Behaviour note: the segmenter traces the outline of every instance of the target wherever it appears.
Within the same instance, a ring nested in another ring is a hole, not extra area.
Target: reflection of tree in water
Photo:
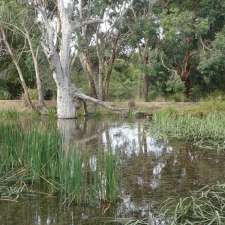
[[[214,183],[221,180],[224,181],[224,176],[222,172],[225,168],[223,156],[209,151],[196,149],[190,145],[179,142],[173,142],[172,147],[166,142],[155,140],[148,135],[148,123],[147,125],[141,121],[131,123],[121,120],[61,120],[57,122],[59,130],[62,135],[64,145],[66,150],[71,146],[74,150],[82,152],[82,161],[84,164],[87,184],[92,184],[95,180],[94,174],[98,168],[98,159],[99,155],[103,157],[110,148],[115,155],[117,155],[122,163],[120,172],[121,174],[121,195],[122,201],[114,208],[110,210],[109,215],[126,216],[139,215],[146,216],[151,209],[160,202],[172,195],[183,195],[190,190],[196,189],[200,186],[205,184]],[[22,206],[20,210],[11,208],[10,215],[18,214],[23,216],[32,225],[34,220],[36,224],[47,224],[46,220],[51,224],[60,224],[66,221],[66,224],[74,223],[79,224],[82,219],[91,216],[101,215],[101,209],[84,207],[70,208],[70,212],[58,212],[54,205],[39,202],[33,203],[29,202],[30,211],[28,216],[26,213],[28,206]],[[47,129],[53,125],[44,123],[36,124],[42,129]],[[23,122],[23,130],[34,125],[27,120]],[[0,211],[4,213],[4,207],[0,204]],[[20,224],[26,225],[24,222]]]
[[[77,122],[73,129],[66,129],[66,131],[71,130],[70,140],[72,145],[83,151],[88,152],[86,161],[88,170],[93,171],[96,167],[96,154],[102,154],[110,149],[122,160],[122,168],[121,172],[124,179],[121,180],[122,185],[121,189],[123,193],[121,197],[124,198],[123,206],[129,211],[134,211],[134,207],[138,210],[145,208],[142,203],[147,199],[153,204],[165,199],[169,196],[179,194],[183,195],[189,191],[198,188],[200,185],[209,183],[222,178],[220,171],[219,163],[223,164],[223,159],[214,156],[212,161],[209,158],[209,153],[205,151],[198,151],[189,145],[178,142],[173,144],[173,148],[166,142],[158,141],[152,138],[148,134],[148,128],[143,122],[131,123],[124,121],[116,121],[104,120],[100,121],[92,120]],[[71,124],[67,125],[72,128]],[[128,206],[130,203],[130,210]],[[213,170],[210,169],[214,166]],[[92,178],[90,177],[90,183]]]
[[[141,122],[130,124],[123,121],[118,121],[114,122],[109,120],[103,120],[99,121],[95,120],[81,121],[69,120],[62,123],[60,121],[60,128],[66,140],[65,142],[69,143],[73,146],[76,146],[79,150],[92,152],[94,155],[98,149],[98,151],[110,149],[124,160],[129,165],[134,167],[140,163],[139,171],[147,177],[149,176],[149,169],[151,169],[151,174],[156,176],[173,174],[170,179],[176,178],[175,179],[179,178],[183,184],[182,178],[189,176],[192,178],[196,177],[197,172],[196,169],[196,162],[203,159],[206,161],[206,156],[205,151],[197,151],[190,146],[178,143],[179,147],[175,149],[168,145],[168,143],[155,140],[148,135],[148,130],[145,124]],[[151,167],[147,167],[151,163]],[[148,171],[147,175],[145,171]]]
[[[87,224],[87,220],[96,217],[97,215],[101,216],[101,211],[96,208],[84,206],[78,206],[74,205],[73,207],[68,208],[64,208],[58,203],[57,199],[51,197],[47,198],[42,196],[36,200],[32,199],[18,204],[10,204],[9,202],[9,207],[5,207],[0,204],[1,215],[0,218],[0,224],[13,225],[32,225],[30,224],[37,225],[64,225],[72,224],[76,225]],[[95,225],[94,221],[92,224]]]

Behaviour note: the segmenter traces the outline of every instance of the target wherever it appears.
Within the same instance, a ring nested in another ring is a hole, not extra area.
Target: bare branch
[[[172,69],[165,65],[162,54],[160,54],[160,58],[161,60],[162,66],[170,72],[172,72],[174,74],[178,76],[178,74],[176,70]]]

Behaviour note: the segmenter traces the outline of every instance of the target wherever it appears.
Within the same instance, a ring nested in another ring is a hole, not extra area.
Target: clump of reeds
[[[157,137],[162,138],[172,137],[184,139],[185,140],[191,142],[196,145],[203,147],[222,149],[225,149],[225,130],[224,126],[225,122],[225,112],[212,112],[205,116],[195,116],[188,114],[180,115],[176,112],[172,110],[168,110],[160,112],[154,114],[152,122],[150,125],[151,134]]]
[[[96,170],[90,170],[90,160],[93,156],[84,152],[80,152],[76,149],[72,148],[65,153],[62,138],[57,130],[53,129],[37,128],[36,127],[23,129],[19,124],[5,124],[0,124],[0,198],[6,196],[10,198],[16,199],[25,192],[44,192],[53,194],[59,196],[63,203],[69,204],[74,203],[87,203],[100,204],[99,202],[103,200],[111,201],[115,201],[118,194],[118,179],[117,174],[118,162],[115,157],[110,151],[95,155]],[[13,187],[15,191],[17,190],[16,194],[9,194]],[[42,189],[35,190],[38,185]],[[23,171],[23,173],[18,174],[18,171]],[[13,179],[8,178],[13,177]]]

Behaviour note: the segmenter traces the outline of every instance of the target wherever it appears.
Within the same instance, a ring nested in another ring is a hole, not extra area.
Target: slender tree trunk
[[[138,84],[138,95],[139,99],[142,99],[143,95],[143,74],[141,74],[139,75]]]
[[[26,37],[29,45],[30,51],[31,49],[32,58],[34,66],[36,78],[36,83],[38,94],[38,96],[39,106],[43,107],[45,106],[44,99],[42,83],[40,77],[40,73],[38,63],[37,57],[38,51],[37,49],[36,55],[33,48],[33,46],[28,32],[26,29]]]
[[[97,98],[96,82],[95,81],[93,75],[94,77],[94,72],[88,56],[86,52],[86,54],[84,53],[80,53],[80,57],[79,55],[80,61],[84,70],[87,75],[88,80],[91,94],[91,96]]]
[[[104,81],[104,85],[103,90],[104,98],[105,100],[108,96],[109,92],[109,86],[111,78],[113,67],[116,57],[118,41],[119,37],[118,35],[114,42],[112,48],[112,54],[109,61],[107,68],[105,77]]]
[[[148,101],[149,87],[149,78],[148,74],[145,74],[144,77],[144,84],[143,91],[144,101],[147,102]]]
[[[139,86],[139,97],[141,98],[143,97],[146,102],[148,101],[149,87],[149,75],[145,73],[141,77],[140,75]],[[142,47],[139,45],[138,44],[139,56],[140,62],[145,66],[147,66],[149,63],[148,43],[148,38],[146,41],[145,39],[145,43],[144,47]],[[142,86],[141,84],[142,82]]]
[[[191,82],[189,78],[189,76],[185,81],[185,94],[188,99],[191,95]]]
[[[144,90],[143,89],[144,95],[144,101],[146,102],[148,101],[149,87],[149,76],[148,74],[144,74],[144,82],[143,86]],[[146,67],[149,63],[149,59],[148,46],[148,41],[146,41],[146,45],[144,51],[144,55],[143,62]]]
[[[98,82],[98,99],[100,100],[104,100],[103,86],[104,72],[104,67],[102,62],[99,62],[99,67]]]
[[[5,32],[3,27],[0,27],[0,31],[2,35],[2,39],[6,47],[7,51],[9,54],[17,70],[20,80],[24,93],[25,101],[31,108],[35,110],[35,109],[34,105],[33,105],[28,92],[28,88],[26,84],[25,79],[24,79],[22,71],[17,61],[12,49],[11,48],[7,40]]]
[[[70,77],[70,68],[72,60],[71,48],[72,44],[74,29],[76,25],[80,26],[79,22],[75,23],[72,19],[74,16],[74,11],[70,1],[56,0],[58,11],[58,17],[59,25],[57,30],[52,23],[52,19],[48,15],[48,11],[45,7],[43,1],[32,1],[35,7],[42,18],[43,25],[42,32],[46,35],[43,35],[43,39],[42,46],[47,57],[49,61],[51,68],[53,72],[53,77],[55,81],[57,88],[57,114],[58,118],[65,119],[70,119],[75,118],[76,109],[74,100],[78,99],[82,99],[84,101],[89,101],[102,106],[111,110],[121,113],[121,109],[115,109],[111,106],[104,102],[86,95],[79,91],[79,90],[76,86],[72,84]],[[103,96],[102,93],[102,85],[104,73],[104,58],[101,62],[102,69],[100,66],[100,82],[99,86],[100,94],[100,100]],[[87,24],[96,23],[101,23],[102,20],[91,19]],[[80,1],[80,5],[82,6],[82,1]],[[99,55],[101,56],[103,55],[98,53]],[[97,45],[99,44],[97,40]]]

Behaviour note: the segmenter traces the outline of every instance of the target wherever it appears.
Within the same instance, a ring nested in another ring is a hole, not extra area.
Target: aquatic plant
[[[221,149],[225,149],[225,131],[224,127],[225,121],[225,112],[212,112],[205,116],[201,116],[199,117],[188,114],[182,115],[178,115],[176,111],[170,110],[159,112],[154,114],[153,119],[150,125],[150,131],[152,135],[156,137],[165,139],[169,137],[176,138],[180,138],[199,146],[202,147]]]
[[[225,209],[224,211],[225,203],[225,184],[216,184],[218,185],[207,186],[203,188],[198,191],[193,193],[188,197],[178,199],[168,199],[162,207],[161,211],[165,218],[169,219],[168,224],[173,225],[188,225],[193,224],[204,225],[208,224],[209,225],[221,225],[225,224]]]
[[[25,189],[21,187],[26,187],[26,192],[44,192],[59,196],[63,203],[67,204],[78,203],[84,203],[99,204],[103,200],[110,201],[115,201],[118,195],[118,179],[117,175],[118,162],[115,157],[111,152],[100,153],[96,155],[96,159],[94,163],[96,168],[90,169],[90,160],[93,156],[84,152],[80,152],[75,148],[69,147],[65,153],[64,149],[65,147],[62,138],[56,129],[36,127],[32,128],[26,127],[24,130],[19,123],[0,124],[0,196],[7,196],[12,199],[16,199],[22,194]],[[10,195],[8,190],[14,187],[18,189],[17,195]],[[23,171],[23,174],[18,174],[17,171]],[[15,179],[8,179],[12,177]]]
[[[225,184],[215,184],[217,185],[206,186],[197,191],[191,193],[190,196],[181,198],[170,198],[163,203],[161,208],[158,213],[158,216],[153,216],[151,213],[149,217],[140,219],[130,218],[120,218],[112,220],[113,222],[126,225],[154,225],[158,224],[165,225],[221,225],[225,224]]]

